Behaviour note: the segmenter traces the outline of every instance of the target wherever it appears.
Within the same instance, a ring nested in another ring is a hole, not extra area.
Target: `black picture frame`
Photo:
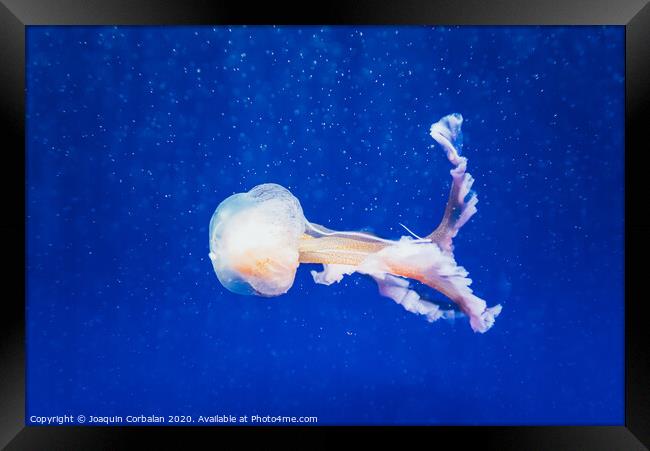
[[[293,23],[308,24],[400,24],[467,25],[624,25],[626,46],[625,253],[626,257],[625,332],[625,426],[471,427],[427,427],[409,428],[409,434],[415,431],[431,444],[447,442],[459,447],[470,446],[503,450],[544,449],[635,450],[650,447],[650,327],[646,326],[647,301],[643,295],[644,257],[650,223],[644,216],[645,203],[642,156],[648,149],[644,142],[650,97],[650,5],[647,0],[536,0],[523,3],[513,0],[465,0],[461,2],[417,0],[339,2],[288,4],[273,2],[250,5],[246,2],[158,0],[0,0],[0,108],[4,130],[2,137],[2,170],[4,211],[2,227],[6,250],[4,275],[6,281],[0,317],[0,445],[9,449],[119,449],[140,440],[162,444],[161,448],[185,446],[188,440],[223,440],[222,434],[237,435],[237,440],[247,440],[252,436],[250,427],[188,427],[174,428],[152,427],[99,427],[25,426],[25,192],[24,176],[25,172],[25,27],[31,25],[167,25]],[[383,438],[385,432],[396,428],[303,428],[268,428],[255,428],[276,435],[276,431],[310,435],[314,430],[328,433],[333,430],[361,429],[366,435]]]

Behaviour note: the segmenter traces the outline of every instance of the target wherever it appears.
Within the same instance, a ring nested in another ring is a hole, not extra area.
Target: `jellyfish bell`
[[[248,295],[269,296],[277,296],[287,292],[293,283],[299,263],[298,243],[305,230],[305,219],[299,201],[285,188],[279,185],[270,183],[257,186],[245,193],[234,194],[223,201],[216,209],[210,222],[210,257],[215,272],[222,285],[234,293]]]
[[[276,184],[264,184],[255,187],[248,192],[232,195],[219,205],[210,222],[210,256],[216,275],[223,286],[235,293],[270,297],[286,293],[292,286],[299,263],[323,264],[323,271],[311,271],[315,283],[327,285],[339,282],[344,276],[356,273],[371,276],[378,285],[380,294],[393,300],[407,311],[424,316],[430,322],[443,318],[454,318],[460,313],[467,316],[473,331],[482,333],[491,328],[501,311],[501,305],[487,307],[487,303],[473,293],[467,271],[455,262],[453,241],[459,230],[476,212],[477,196],[470,190],[474,180],[466,171],[467,159],[458,153],[462,140],[461,126],[464,118],[459,114],[450,114],[431,126],[430,135],[439,144],[454,167],[451,171],[452,182],[446,207],[440,223],[431,233],[422,238],[403,226],[413,236],[403,236],[398,240],[384,239],[369,233],[357,231],[335,231],[307,221],[299,201],[285,188]],[[452,300],[458,309],[444,310],[433,302],[422,298],[411,284],[412,280],[425,284]]]

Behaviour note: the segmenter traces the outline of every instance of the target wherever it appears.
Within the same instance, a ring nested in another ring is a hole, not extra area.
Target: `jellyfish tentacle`
[[[462,146],[462,133],[461,128],[463,120],[461,114],[450,114],[431,126],[430,135],[445,151],[448,159],[455,167],[451,170],[452,184],[444,214],[439,226],[427,237],[437,244],[443,258],[440,262],[447,260],[443,265],[448,269],[437,267],[421,273],[416,279],[439,291],[452,300],[469,316],[472,329],[477,332],[485,332],[490,328],[501,311],[501,304],[488,308],[486,302],[475,295],[469,287],[471,279],[467,278],[468,273],[464,268],[456,264],[453,254],[453,240],[462,226],[476,213],[478,198],[471,190],[475,179],[466,171],[467,159],[459,155],[459,150]]]
[[[431,126],[430,136],[444,149],[450,162],[455,166],[450,172],[453,180],[444,214],[440,223],[436,229],[426,237],[437,243],[446,254],[453,254],[453,239],[457,234],[459,230],[477,211],[476,205],[478,201],[476,194],[470,191],[475,179],[466,171],[467,159],[459,155],[458,149],[462,142],[462,135],[461,128],[463,120],[461,114],[450,114]]]
[[[408,228],[408,227],[401,223],[398,224],[402,227],[410,234],[416,239],[421,242],[430,241],[429,239],[420,237]]]
[[[441,318],[453,318],[456,313],[452,310],[443,310],[437,305],[429,301],[422,299],[416,291],[410,288],[410,284],[407,279],[390,274],[381,274],[372,276],[378,285],[380,294],[383,296],[393,299],[396,303],[401,305],[406,310],[414,314],[424,315],[429,322],[433,322]]]
[[[358,265],[368,256],[388,246],[388,243],[367,240],[352,236],[324,236],[320,238],[315,238],[305,233],[299,241],[298,248],[300,263],[342,264],[343,265]]]
[[[448,200],[442,220],[436,229],[426,237],[436,243],[447,253],[453,253],[453,238],[457,235],[459,230],[477,211],[476,205],[478,202],[478,198],[476,194],[470,192],[474,179],[470,174],[465,172],[466,166],[466,159],[462,157],[460,165],[450,171],[452,178],[452,184]]]
[[[306,221],[306,235],[317,238],[327,236],[335,236],[357,238],[364,240],[381,242],[391,244],[395,241],[392,240],[384,239],[370,233],[353,231],[335,231],[324,227],[324,226]]]
[[[423,283],[443,294],[457,305],[461,311],[469,317],[472,329],[476,332],[485,332],[491,327],[501,310],[501,305],[489,308],[484,300],[475,295],[470,287],[472,281],[468,276],[467,270],[457,264],[453,256],[445,252],[435,243],[426,243],[414,244],[410,238],[404,238],[395,244],[367,257],[358,267],[357,272],[377,278],[384,279],[386,275],[398,276]],[[392,283],[396,279],[388,278]]]
[[[462,133],[461,129],[463,121],[462,115],[458,113],[453,113],[442,118],[431,126],[430,130],[430,134],[435,141],[445,150],[447,157],[452,164],[458,166],[463,158],[459,156],[459,151],[462,147]]]
[[[329,285],[340,282],[344,275],[349,275],[357,271],[357,267],[353,265],[335,264],[323,264],[323,271],[319,272],[314,270],[310,272],[316,284]]]

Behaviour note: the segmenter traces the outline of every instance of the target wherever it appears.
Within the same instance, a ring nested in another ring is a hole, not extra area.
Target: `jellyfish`
[[[444,151],[453,168],[450,172],[452,181],[447,204],[440,223],[432,232],[422,238],[403,226],[409,234],[396,240],[386,239],[361,231],[336,231],[308,221],[305,217],[300,202],[289,190],[275,183],[261,184],[244,193],[235,194],[220,202],[211,219],[209,229],[210,259],[218,279],[225,288],[237,294],[273,297],[286,293],[292,287],[299,264],[321,264],[322,271],[310,271],[315,283],[327,285],[340,282],[344,276],[356,273],[369,276],[376,281],[381,295],[390,298],[409,312],[423,316],[430,322],[443,318],[467,316],[473,331],[483,333],[491,328],[501,311],[501,305],[487,307],[487,303],[473,293],[467,271],[455,262],[453,241],[459,230],[476,211],[477,197],[471,189],[474,179],[466,170],[467,159],[459,154],[462,143],[462,116],[456,113],[445,116],[430,127],[430,135]],[[416,290],[413,281],[429,286],[449,299],[454,308],[446,308],[422,297]]]

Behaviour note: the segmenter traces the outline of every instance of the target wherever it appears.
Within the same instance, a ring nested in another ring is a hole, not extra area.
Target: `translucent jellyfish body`
[[[425,237],[402,236],[400,240],[388,240],[362,232],[346,231],[334,231],[305,220],[300,202],[288,190],[277,184],[258,185],[248,192],[236,194],[227,198],[218,206],[210,222],[210,258],[219,281],[229,290],[239,294],[266,296],[277,296],[287,292],[292,286],[299,263],[323,264],[323,271],[311,271],[315,283],[329,285],[340,281],[342,277],[356,272],[370,276],[377,282],[380,294],[390,298],[410,312],[423,315],[430,321],[457,316],[461,312],[469,317],[471,328],[477,332],[485,332],[490,328],[501,311],[500,305],[488,308],[485,301],[473,294],[467,271],[454,260],[452,241],[460,229],[476,211],[477,196],[470,191],[474,179],[466,172],[467,160],[458,153],[462,138],[461,128],[463,119],[458,113],[444,117],[430,127],[430,135],[439,144],[454,167],[451,171],[452,184],[445,212],[438,227]],[[433,302],[423,299],[412,287],[411,280],[419,281],[440,292],[456,304],[457,309],[444,310]]]
[[[238,193],[227,198],[218,207],[212,217],[210,224],[210,257],[219,281],[228,289],[239,294],[253,294],[263,296],[276,296],[284,293],[292,286],[299,263],[299,241],[305,229],[306,222],[299,201],[285,188],[276,184],[262,184],[245,193]]]

